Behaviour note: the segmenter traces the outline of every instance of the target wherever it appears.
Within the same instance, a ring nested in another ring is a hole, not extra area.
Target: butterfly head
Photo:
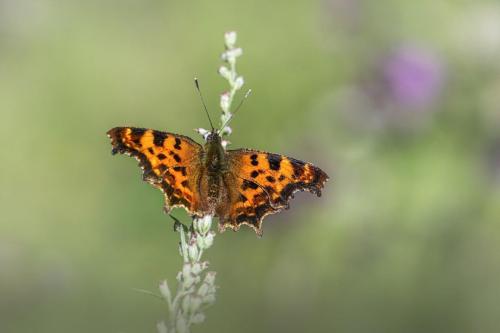
[[[206,144],[221,144],[222,139],[221,138],[221,137],[217,131],[213,129],[207,136],[206,139]]]

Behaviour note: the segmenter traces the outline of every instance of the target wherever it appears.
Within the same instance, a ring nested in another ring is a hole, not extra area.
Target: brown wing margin
[[[143,171],[143,179],[162,191],[165,197],[165,210],[167,211],[176,206],[184,207],[191,214],[200,215],[195,183],[195,172],[202,147],[197,143],[185,136],[148,129],[129,127],[115,127],[107,132],[113,146],[112,154],[120,153],[135,157],[139,161],[139,165]]]

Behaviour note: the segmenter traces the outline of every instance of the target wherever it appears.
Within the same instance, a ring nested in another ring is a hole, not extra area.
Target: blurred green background
[[[320,199],[305,192],[292,201],[292,209],[266,218],[262,240],[250,229],[220,234],[206,257],[217,274],[218,300],[207,312],[207,321],[193,331],[197,332],[496,332],[500,330],[500,3],[496,1],[393,1],[333,0],[311,1],[210,1],[110,0],[106,1],[0,0],[0,134],[3,144],[0,183],[0,332],[154,332],[156,323],[167,315],[165,304],[132,288],[155,290],[161,279],[173,279],[181,264],[171,220],[162,213],[162,194],[144,182],[133,158],[111,157],[107,129],[120,125],[148,127],[189,135],[200,141],[193,127],[209,127],[191,80],[198,75],[211,113],[219,112],[218,97],[227,85],[217,74],[225,30],[238,30],[238,44],[245,51],[237,66],[253,93],[233,122],[232,148],[245,147],[282,153],[311,162],[323,168],[331,177]],[[188,222],[187,214],[178,209],[175,214]]]

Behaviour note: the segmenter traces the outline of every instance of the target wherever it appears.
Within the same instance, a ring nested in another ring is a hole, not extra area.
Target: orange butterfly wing
[[[230,196],[231,202],[228,211],[221,220],[222,229],[229,228],[237,230],[241,224],[247,224],[254,228],[258,234],[262,234],[262,219],[267,215],[278,212],[289,207],[289,201],[296,191],[308,191],[321,196],[321,190],[328,179],[328,175],[320,169],[308,163],[281,155],[245,149],[227,151],[229,167],[234,179],[232,187],[236,189],[236,194]]]
[[[196,186],[197,170],[199,170],[200,157],[202,146],[185,136],[148,129],[129,127],[115,127],[107,132],[113,146],[112,154],[120,153],[135,157],[143,171],[143,179],[161,190],[165,197],[165,210],[169,212],[172,207],[179,206],[183,207],[191,214],[202,215],[203,211],[200,206],[200,199]]]

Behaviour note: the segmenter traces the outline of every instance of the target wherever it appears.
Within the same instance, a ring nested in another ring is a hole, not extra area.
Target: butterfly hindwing
[[[200,154],[202,146],[185,136],[148,129],[129,127],[115,127],[107,132],[113,147],[112,154],[120,153],[135,157],[143,171],[143,179],[164,192],[165,198],[165,208],[168,212],[173,206],[183,206],[192,214],[201,215],[199,205],[199,194],[196,190],[196,180]]]
[[[228,199],[227,203],[222,202],[219,207],[218,214],[220,218],[220,222],[219,226],[221,231],[227,228],[237,231],[243,223],[253,228],[258,235],[262,235],[262,219],[267,215],[279,212],[281,208],[274,207],[270,202],[270,197],[267,191],[261,186],[250,180],[240,177],[233,173],[226,174],[225,182],[228,186]]]

